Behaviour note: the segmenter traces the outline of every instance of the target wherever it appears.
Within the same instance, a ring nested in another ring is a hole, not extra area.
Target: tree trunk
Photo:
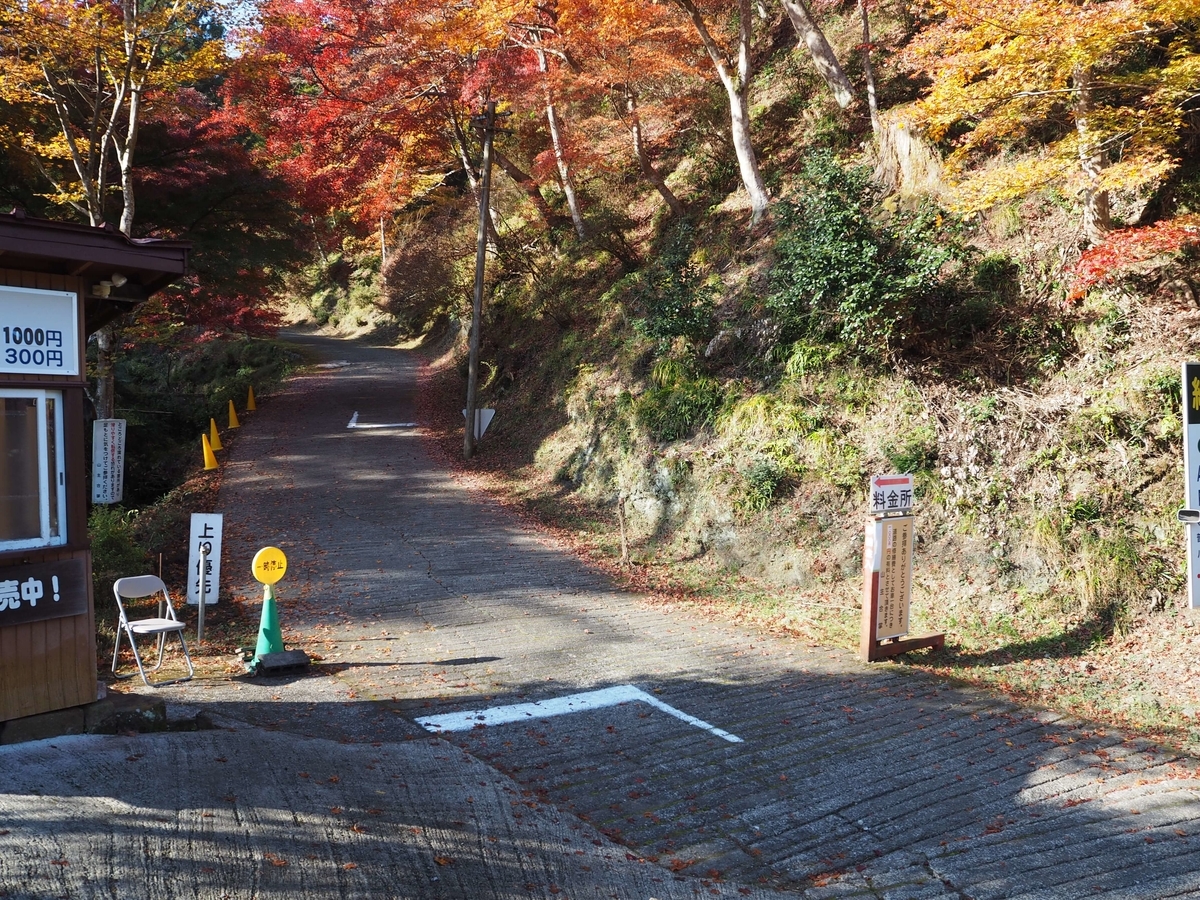
[[[730,100],[731,122],[731,134],[741,177],[750,198],[752,212],[750,226],[753,227],[761,221],[769,205],[769,196],[762,178],[750,134],[750,119],[748,99],[745,91],[726,88]]]
[[[1074,110],[1076,128],[1079,140],[1079,154],[1085,181],[1083,196],[1083,232],[1090,245],[1099,243],[1111,229],[1109,194],[1099,183],[1102,171],[1107,165],[1107,159],[1102,147],[1096,144],[1090,130],[1093,107],[1093,74],[1090,68],[1081,66],[1074,70],[1075,105]]]
[[[881,125],[877,101],[876,87],[871,56],[872,42],[868,11],[866,4],[867,0],[858,0],[858,7],[862,24],[862,45],[863,65],[867,98],[873,136],[878,146],[881,133]]]
[[[658,191],[674,215],[681,218],[685,216],[685,210],[682,204],[669,188],[650,159],[644,142],[638,109],[636,92],[626,84],[624,88],[625,104],[635,152],[643,175]]]
[[[549,69],[545,52],[538,48],[536,52],[539,64],[539,70],[544,76],[547,121],[554,154],[562,188],[564,192],[575,231],[580,240],[586,239],[586,229],[581,215],[562,136],[562,131],[559,123],[548,76]]]
[[[817,70],[827,84],[840,107],[845,109],[853,102],[853,89],[825,35],[816,23],[804,0],[782,0],[782,4],[802,43],[809,53]]]
[[[456,151],[473,194],[478,198],[479,182],[470,159],[468,138],[458,118],[453,111],[449,111],[448,115],[451,125]]]
[[[539,185],[530,175],[522,170],[509,158],[497,148],[493,147],[493,158],[495,162],[518,186],[537,210],[549,228],[553,228],[563,224],[567,219],[554,212],[540,192]]]
[[[752,212],[750,226],[754,227],[763,217],[769,204],[769,197],[762,179],[749,130],[750,120],[748,98],[749,87],[754,73],[750,57],[752,18],[751,0],[739,0],[739,36],[736,72],[729,71],[733,66],[718,46],[694,0],[674,0],[675,4],[688,14],[702,41],[729,99],[731,120],[731,136],[738,162],[741,179],[750,199]]]
[[[102,419],[114,419],[115,403],[115,384],[113,372],[113,363],[114,351],[117,341],[117,323],[110,323],[97,332],[97,375],[96,398],[96,417]]]

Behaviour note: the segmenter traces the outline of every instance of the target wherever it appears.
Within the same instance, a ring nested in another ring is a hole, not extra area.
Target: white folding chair
[[[119,612],[119,619],[112,666],[113,675],[118,678],[131,678],[133,673],[121,676],[117,672],[119,651],[123,633],[127,637],[141,676],[146,685],[154,687],[190,680],[194,674],[194,669],[183,635],[184,623],[177,618],[165,585],[161,579],[152,575],[120,578],[112,585]],[[158,672],[163,664],[167,635],[175,633],[180,641],[188,673],[186,677],[151,682],[148,678],[136,644],[136,635],[152,635],[158,638],[158,662],[149,672]],[[158,616],[132,620],[128,619],[123,600],[148,597],[160,593]]]

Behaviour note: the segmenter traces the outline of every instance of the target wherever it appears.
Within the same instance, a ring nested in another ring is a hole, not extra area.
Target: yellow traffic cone
[[[210,418],[210,427],[209,440],[210,448],[214,451],[220,451],[224,449],[220,439],[218,430],[214,418]]]
[[[256,411],[256,404],[254,391],[252,385],[249,388],[246,406],[246,411]]]
[[[202,435],[202,441],[204,464],[205,471],[214,470],[218,468],[218,463],[208,439],[208,435]]]
[[[229,428],[232,429],[239,428],[240,424],[237,417],[233,401],[230,399],[228,408]]]

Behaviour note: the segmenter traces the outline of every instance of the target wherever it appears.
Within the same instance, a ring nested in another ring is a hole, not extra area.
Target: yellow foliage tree
[[[16,146],[7,149],[25,152],[53,190],[52,199],[76,209],[95,226],[104,223],[107,199],[114,187],[121,192],[120,231],[130,234],[135,213],[133,171],[139,129],[149,105],[157,99],[169,100],[181,86],[195,83],[219,73],[225,59],[223,43],[211,33],[217,8],[211,0],[112,0],[0,0],[0,97],[14,112]],[[114,163],[117,185],[112,185]]]
[[[1197,38],[1200,9],[1193,0],[960,0],[929,0],[926,9],[931,21],[906,51],[907,64],[930,78],[931,86],[913,110],[914,123],[950,149],[946,166],[957,183],[957,203],[963,211],[975,211],[1051,184],[1066,186],[1082,198],[1084,236],[1094,244],[1109,230],[1109,191],[1151,189],[1177,165],[1176,148],[1190,108],[1200,90],[1200,43]],[[1020,160],[1008,164],[981,166],[986,159],[1006,151],[1017,151]]]

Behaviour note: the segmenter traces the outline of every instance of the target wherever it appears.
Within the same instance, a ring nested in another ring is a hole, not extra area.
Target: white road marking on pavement
[[[347,429],[374,429],[397,428],[413,428],[417,427],[417,423],[413,422],[406,422],[383,424],[358,424],[358,418],[359,414],[356,410],[347,426]]]
[[[542,701],[495,707],[488,709],[416,718],[417,723],[431,732],[452,731],[468,731],[478,726],[492,726],[571,713],[601,709],[629,702],[644,702],[685,722],[708,731],[730,742],[737,743],[744,742],[741,738],[675,708],[632,685],[623,685]]]

